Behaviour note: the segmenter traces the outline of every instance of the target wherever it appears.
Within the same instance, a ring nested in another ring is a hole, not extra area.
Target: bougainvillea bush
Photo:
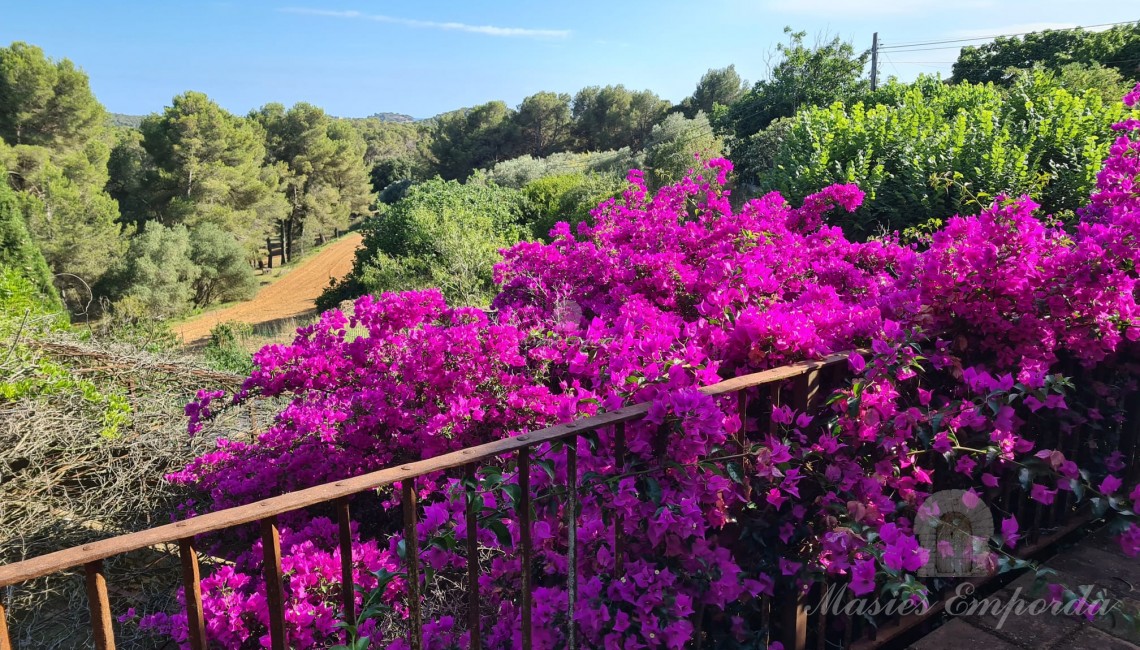
[[[725,186],[732,165],[723,159],[702,163],[684,180],[650,195],[636,170],[623,197],[598,205],[592,225],[556,227],[550,244],[525,242],[505,251],[495,273],[499,294],[488,311],[448,307],[437,290],[397,293],[357,299],[351,316],[330,310],[289,345],[268,346],[255,356],[256,369],[236,397],[204,392],[188,409],[192,429],[216,410],[261,394],[292,399],[255,444],[228,440],[169,479],[196,489],[187,514],[223,508],[647,400],[652,405],[645,420],[627,426],[625,467],[617,467],[611,430],[581,440],[575,452],[581,482],[579,596],[574,618],[584,647],[682,648],[699,624],[717,647],[761,647],[764,632],[755,614],[757,597],[787,594],[825,577],[863,595],[881,590],[922,600],[926,588],[913,576],[931,558],[916,538],[914,519],[937,478],[976,499],[1010,480],[1043,505],[1065,497],[1115,511],[1122,549],[1136,556],[1140,543],[1133,507],[1140,492],[1124,483],[1125,458],[1109,452],[1122,434],[1124,399],[1137,388],[1129,359],[1140,333],[1135,262],[1140,232],[1140,122],[1133,118],[1116,126],[1119,135],[1076,228],[1063,230],[1026,197],[1001,197],[979,215],[954,218],[918,245],[888,238],[856,243],[828,224],[830,214],[857,209],[864,195],[852,184],[826,187],[794,208],[775,192],[732,209]],[[521,632],[517,467],[506,460],[486,466],[472,482],[441,473],[416,481],[421,507],[418,535],[426,576],[425,648],[467,647],[463,589],[466,489],[477,492],[484,647],[517,648]],[[294,648],[326,647],[341,640],[336,529],[326,518],[299,513],[282,520],[289,635]],[[354,535],[354,559],[369,620],[344,622],[370,647],[404,648],[406,593],[397,491],[383,491]],[[541,446],[533,450],[535,647],[556,648],[566,645],[566,448]],[[709,397],[696,389],[726,378],[854,348],[847,361],[851,378],[812,410],[774,409],[771,427],[741,421],[734,397]],[[257,545],[202,582],[211,640],[224,648],[265,645],[267,617]],[[1007,569],[1027,522],[1002,515],[990,558]],[[144,616],[141,625],[184,642],[186,618],[178,613]],[[1099,368],[1101,382],[1077,386],[1066,374]],[[1095,447],[1076,459],[1070,443],[1077,431]]]

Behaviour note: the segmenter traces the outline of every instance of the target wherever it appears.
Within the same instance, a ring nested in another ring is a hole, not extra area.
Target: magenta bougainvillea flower
[[[1065,437],[1089,422],[1107,433],[1122,423],[1121,396],[1137,388],[1131,375],[1098,387],[1073,386],[1058,368],[1115,368],[1114,361],[1140,341],[1136,259],[1140,251],[1140,121],[1122,122],[1093,194],[1071,228],[1040,214],[1031,198],[1000,196],[978,215],[954,217],[922,242],[906,245],[893,236],[855,243],[828,222],[829,212],[858,209],[863,193],[851,184],[824,188],[795,207],[775,192],[733,207],[727,187],[731,162],[699,162],[685,179],[651,194],[639,172],[631,172],[625,194],[597,206],[590,225],[557,225],[550,243],[524,242],[504,251],[494,274],[501,290],[489,310],[449,306],[435,290],[361,297],[349,314],[329,311],[288,345],[270,345],[254,355],[255,370],[232,402],[273,395],[287,404],[256,442],[226,440],[168,479],[194,490],[186,514],[202,513],[459,449],[637,402],[652,402],[647,417],[625,430],[628,453],[619,472],[609,429],[576,449],[582,499],[577,527],[579,549],[578,602],[573,618],[585,647],[681,649],[694,633],[697,616],[716,617],[718,633],[743,642],[758,632],[745,604],[756,596],[790,593],[823,576],[863,596],[923,567],[930,555],[908,523],[939,479],[982,494],[1019,479],[1038,502],[1050,505],[1060,491],[1106,497],[1125,514],[1121,547],[1132,556],[1140,550],[1140,530],[1132,520],[1139,489],[1126,496],[1110,448],[1083,467],[1064,455],[1069,444],[1038,440],[1041,418],[1053,418]],[[325,647],[339,638],[339,554],[335,524],[319,516],[299,512],[282,519],[287,624],[292,648]],[[485,648],[514,648],[521,643],[516,470],[507,460],[480,475],[481,614]],[[535,647],[563,648],[567,624],[565,450],[544,445],[534,449]],[[694,389],[729,377],[857,348],[866,352],[847,356],[852,378],[812,412],[778,408],[760,436],[754,413],[740,413],[733,397],[709,397]],[[266,636],[268,614],[261,583],[258,543],[202,580],[210,640],[223,647],[258,647]],[[431,574],[463,584],[466,499],[461,481],[439,474],[415,482],[422,506],[417,536]],[[373,500],[370,525],[353,532],[354,579],[367,590],[404,566],[396,491]],[[464,600],[457,595],[427,610],[425,648],[466,647]],[[360,626],[374,648],[405,648],[407,643],[383,623],[406,614],[407,582],[399,574],[381,588],[384,614]],[[141,618],[141,626],[186,644],[185,614],[155,613]],[[205,391],[186,409],[192,433],[223,407],[223,395]],[[1018,521],[1000,522],[1005,546],[1017,545]],[[1140,102],[1140,85],[1125,100]]]

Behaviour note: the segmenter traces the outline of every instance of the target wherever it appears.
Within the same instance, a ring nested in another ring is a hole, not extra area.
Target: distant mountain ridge
[[[108,113],[108,123],[116,127],[139,128],[143,119],[147,116],[141,115],[134,115],[118,113]],[[388,112],[379,112],[371,115],[364,119],[376,119],[383,122],[404,123],[412,123],[421,121],[414,117],[406,114]]]
[[[405,114],[386,112],[378,112],[367,117],[374,118],[384,122],[409,123],[419,121],[412,116]]]
[[[139,128],[145,116],[141,115],[133,115],[117,113],[109,113],[108,118],[109,123],[113,126],[118,127]]]

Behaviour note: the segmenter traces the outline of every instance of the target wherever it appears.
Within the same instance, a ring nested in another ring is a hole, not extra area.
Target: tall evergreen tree
[[[278,169],[288,210],[281,222],[287,256],[292,256],[297,244],[307,235],[321,230],[346,227],[352,215],[366,213],[374,200],[364,159],[366,144],[358,132],[345,121],[332,119],[319,108],[305,103],[299,103],[286,111],[281,104],[269,104],[250,116],[264,129],[267,146],[267,163]]]
[[[0,141],[0,167],[7,170],[8,184],[17,191],[17,198],[30,234],[41,250],[52,272],[77,276],[90,285],[98,281],[124,249],[120,234],[118,205],[105,191],[107,176],[106,170],[109,148],[101,139],[91,140],[83,149],[60,151],[41,146],[25,145],[9,147]]]
[[[503,101],[494,101],[468,109],[463,109],[442,115],[437,118],[430,147],[437,164],[439,174],[446,180],[463,180],[475,169],[491,166],[497,162],[515,157],[519,151],[518,141],[512,132],[512,112]]]
[[[593,86],[584,88],[575,95],[572,112],[575,121],[574,131],[580,151],[596,151],[617,149],[628,147],[637,150],[642,149],[654,126],[663,119],[669,108],[669,103],[648,90],[632,92],[621,85],[603,87]]]
[[[147,183],[156,173],[152,159],[143,146],[143,136],[137,129],[121,128],[116,130],[116,142],[111,150],[108,161],[108,180],[106,188],[109,195],[118,202],[121,222],[125,225],[132,225],[137,233],[144,229],[146,221],[156,218],[150,206],[150,194]]]
[[[118,236],[118,205],[105,191],[109,150],[104,109],[92,95],[86,75],[67,60],[49,60],[40,48],[19,42],[0,50],[0,166],[6,173],[6,184],[16,191],[8,200],[18,206],[29,235],[39,248],[52,273],[77,275],[83,283],[94,284],[124,248]]]
[[[0,183],[0,266],[14,269],[31,281],[45,297],[48,304],[54,307],[59,307],[59,298],[52,281],[52,276],[44,258],[28,232],[16,193],[4,183]]]
[[[287,210],[283,197],[276,192],[277,180],[272,171],[262,167],[266,154],[263,135],[255,123],[229,113],[200,92],[188,92],[174,98],[162,114],[149,116],[142,122],[143,146],[153,160],[154,169],[146,181],[150,190],[149,207],[164,225],[186,224],[189,228],[202,223],[213,223],[231,233],[250,249],[255,249]]]
[[[6,48],[0,48],[0,137],[12,145],[40,145],[58,149],[82,147],[91,139],[98,136],[104,127],[105,112],[90,90],[87,75],[66,59],[55,61],[47,58],[41,48],[21,42],[17,42]]]
[[[571,97],[566,93],[540,92],[525,98],[518,108],[513,117],[521,152],[537,158],[546,156],[566,149],[570,143],[572,121],[570,107]]]
[[[680,108],[687,118],[694,118],[698,112],[703,112],[707,115],[712,115],[714,107],[718,104],[727,107],[739,100],[747,90],[734,65],[730,65],[725,68],[715,69],[709,69],[702,77],[692,95],[681,102]]]

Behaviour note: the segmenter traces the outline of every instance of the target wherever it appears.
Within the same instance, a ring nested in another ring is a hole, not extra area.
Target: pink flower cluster
[[[256,369],[235,401],[257,394],[284,397],[290,402],[255,444],[227,441],[169,478],[198,490],[191,512],[226,507],[519,433],[635,402],[653,402],[646,418],[625,430],[628,453],[619,467],[611,429],[576,447],[582,501],[578,521],[580,597],[573,618],[585,646],[611,648],[682,648],[701,621],[714,639],[747,643],[763,634],[752,605],[758,596],[787,594],[825,575],[864,595],[917,571],[930,559],[911,521],[935,485],[959,484],[974,499],[1021,477],[1030,497],[1048,504],[1064,493],[1117,505],[1125,522],[1121,548],[1134,556],[1140,548],[1140,530],[1133,521],[1138,490],[1125,496],[1120,459],[1107,449],[1122,425],[1122,397],[1137,387],[1124,360],[1140,338],[1135,259],[1140,250],[1140,139],[1127,121],[1078,224],[1070,230],[1037,215],[1031,199],[1002,197],[980,215],[953,218],[921,247],[890,238],[854,243],[826,221],[829,210],[858,208],[863,194],[854,186],[830,186],[794,208],[775,192],[734,209],[725,186],[731,163],[714,159],[684,180],[650,195],[639,171],[622,197],[597,206],[593,225],[555,227],[552,243],[525,242],[505,251],[495,274],[501,290],[490,311],[448,307],[436,290],[359,298],[351,316],[329,311],[288,346],[268,346],[255,356]],[[479,476],[482,627],[487,648],[518,647],[521,636],[517,468],[507,459]],[[336,530],[326,519],[297,513],[284,534],[289,633],[293,648],[323,647],[331,642],[338,613]],[[535,646],[563,647],[566,633],[566,449],[547,445],[534,450]],[[814,409],[739,413],[733,397],[710,398],[694,389],[729,377],[854,348],[869,350],[848,358],[853,379]],[[441,474],[416,482],[423,509],[417,536],[434,584],[461,585],[467,563],[464,482]],[[209,634],[227,647],[258,647],[268,617],[258,591],[260,551],[255,547],[202,582],[207,607],[217,615]],[[373,525],[353,543],[362,586],[375,570],[401,571],[402,540],[394,496],[364,504]],[[457,595],[429,608],[426,648],[463,647],[467,637]],[[1089,387],[1071,385],[1059,370],[1095,366],[1128,379]],[[1067,436],[1093,425],[1104,452],[1069,459]],[[155,614],[142,625],[184,643],[185,615]],[[371,621],[373,647],[404,648],[397,634]],[[403,611],[407,584],[396,579],[383,594],[393,611]],[[187,409],[193,428],[218,396],[205,393]],[[1003,545],[1017,546],[1017,520],[1001,522]],[[1058,422],[1058,439],[1039,438],[1045,421]],[[760,434],[757,416],[771,418]]]

